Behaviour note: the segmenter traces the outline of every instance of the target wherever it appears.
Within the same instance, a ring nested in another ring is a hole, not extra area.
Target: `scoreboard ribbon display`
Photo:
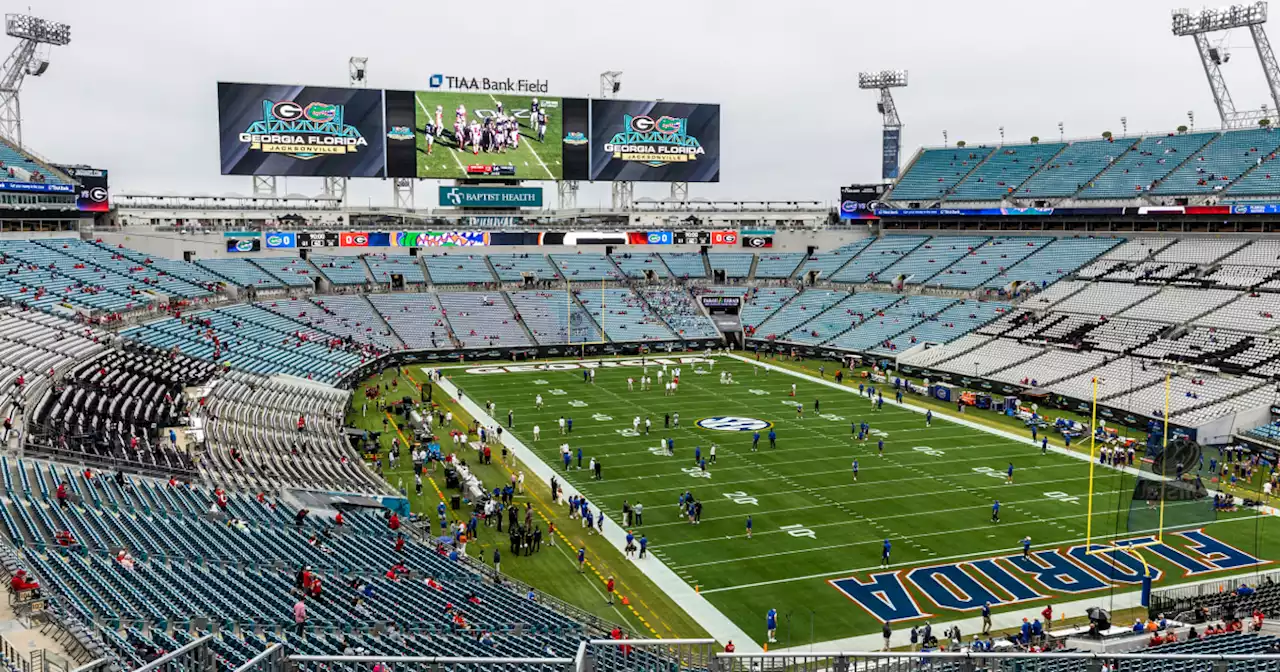
[[[747,248],[760,249],[773,247],[773,236],[749,235],[742,237],[742,246]]]

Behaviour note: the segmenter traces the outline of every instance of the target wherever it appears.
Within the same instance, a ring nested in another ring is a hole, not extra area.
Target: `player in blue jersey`
[[[1042,438],[1041,443],[1041,449],[1042,455],[1048,454],[1047,453],[1048,441],[1047,436]]]
[[[580,546],[577,553],[577,559],[580,573],[585,573],[585,559],[586,555],[585,546]]]
[[[991,523],[1000,523],[999,514],[1000,504],[999,500],[995,500],[992,506]]]
[[[768,643],[776,643],[775,632],[776,634],[776,622],[777,614],[776,609],[770,608],[766,615],[766,619],[767,637]]]
[[[1023,551],[1023,558],[1029,558],[1029,556],[1031,545],[1031,540],[1030,536],[1025,536],[1022,541]]]
[[[884,440],[880,439],[878,442],[878,455],[883,458],[884,448]]]
[[[891,541],[886,537],[883,542],[882,553],[881,566],[887,567],[890,563],[891,547]]]
[[[758,430],[753,433],[752,448],[753,452],[757,451],[760,438],[760,433]]]
[[[931,427],[931,423],[933,415],[931,410],[927,410],[926,415],[926,427]]]
[[[1008,465],[1007,469],[1006,484],[1013,484],[1014,480],[1014,466],[1011,461]]]
[[[856,482],[858,481],[859,463],[856,458],[852,463],[852,469],[853,481]]]
[[[752,537],[753,523],[751,515],[748,515],[746,521],[746,537],[751,540]]]

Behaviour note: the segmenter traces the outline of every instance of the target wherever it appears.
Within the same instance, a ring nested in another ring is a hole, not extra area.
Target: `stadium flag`
[[[901,290],[905,287],[905,282],[911,277],[903,274],[898,274],[893,280],[891,284],[892,288],[896,290]]]

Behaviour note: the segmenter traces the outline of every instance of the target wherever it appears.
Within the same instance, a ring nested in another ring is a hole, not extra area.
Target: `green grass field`
[[[528,115],[532,96],[419,91],[415,94],[418,161],[417,176],[421,178],[458,179],[483,177],[466,174],[465,166],[474,164],[515,165],[516,179],[545,180],[558,180],[562,178],[562,123],[558,98],[539,98],[547,112],[547,130],[543,142],[537,140],[537,131]],[[480,118],[477,113],[482,110],[487,117],[495,110],[498,101],[502,102],[507,115],[516,114],[520,128],[519,147],[500,153],[483,153],[474,156],[469,149],[460,151],[452,136],[456,108],[460,105],[466,106],[468,121]],[[428,123],[433,123],[437,105],[442,107],[443,137],[436,141],[431,154],[427,154],[424,130]]]
[[[507,410],[514,410],[516,435],[562,475],[556,418],[574,418],[570,447],[602,462],[603,480],[593,480],[586,469],[571,468],[564,477],[620,525],[623,501],[645,504],[644,527],[653,552],[749,634],[762,636],[763,615],[771,607],[790,620],[794,632],[778,632],[783,645],[825,641],[879,631],[880,621],[830,582],[852,577],[863,583],[880,570],[881,545],[886,536],[894,543],[889,569],[904,577],[913,568],[1021,554],[1021,539],[1030,535],[1034,552],[1081,545],[1086,537],[1090,463],[1074,456],[1037,449],[994,433],[937,419],[927,428],[921,414],[893,406],[891,393],[881,411],[855,393],[724,358],[709,372],[705,364],[684,364],[679,394],[627,389],[626,377],[639,377],[639,368],[601,368],[593,385],[584,384],[580,369],[482,373],[451,369],[452,381],[479,404],[492,399],[504,424]],[[1211,537],[1260,558],[1277,558],[1277,541],[1268,538],[1273,518],[1249,512],[1214,514],[1207,501],[1169,507],[1165,544],[1190,556],[1201,557],[1175,528],[1204,529]],[[1092,504],[1094,541],[1136,537],[1158,524],[1158,516],[1132,497],[1135,476],[1098,467]],[[779,437],[776,450],[763,437],[758,452],[751,451],[751,432],[710,430],[696,426],[699,419],[724,415],[771,422]],[[1136,585],[1109,585],[1105,588],[1070,596],[1038,585],[1039,598],[994,609],[1037,611],[1045,604],[1089,598],[1106,605],[1109,591],[1136,590]],[[1156,587],[1257,569],[1224,569],[1190,576],[1167,559],[1146,551],[1150,564],[1164,573]],[[922,611],[942,618],[974,615],[939,606],[913,584],[906,589]],[[701,524],[689,524],[676,505],[685,490],[704,502]],[[717,461],[704,472],[694,462],[695,445],[707,452],[712,441],[718,445]],[[850,435],[850,422],[866,421],[880,434],[861,444]],[[638,415],[654,422],[650,436],[632,436],[632,419]],[[977,575],[977,582],[1010,604],[1014,598],[985,576]],[[661,436],[676,439],[675,457],[664,456],[658,448]],[[664,414],[679,412],[680,428],[663,429]],[[1001,523],[990,523],[992,500],[1002,501]],[[753,516],[754,539],[744,537],[746,516]],[[719,384],[721,370],[733,372],[734,385]],[[859,481],[853,482],[851,461],[860,461]],[[1014,484],[1006,484],[1006,467],[1014,464]],[[879,437],[885,440],[885,457],[876,456]],[[541,426],[541,441],[532,442],[533,425]],[[797,418],[794,402],[804,403],[804,418]],[[536,394],[544,396],[544,409],[535,409]],[[821,416],[813,414],[814,400],[821,400]]]

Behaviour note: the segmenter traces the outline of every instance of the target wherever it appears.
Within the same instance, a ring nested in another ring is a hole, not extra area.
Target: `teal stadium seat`
[[[968,201],[997,200],[1016,195],[1017,188],[1065,147],[1066,143],[1043,143],[1045,144],[1001,145],[957,185],[946,198],[951,201]]]
[[[1280,132],[1267,128],[1224,132],[1207,145],[1188,162],[1164,178],[1152,193],[1160,195],[1185,195],[1212,194],[1223,190],[1242,175],[1273,155],[1280,146]]]
[[[1137,138],[1115,138],[1072,142],[1018,189],[1018,198],[1059,198],[1073,195],[1100,173],[1135,142]]]
[[[896,201],[927,201],[940,200],[948,196],[951,189],[993,152],[993,147],[959,147],[923,150],[902,176],[887,198]]]
[[[1152,190],[1155,183],[1185,162],[1217,135],[1213,133],[1189,133],[1152,136],[1145,137],[1129,151],[1115,160],[1107,170],[1088,182],[1077,196],[1082,199],[1098,199],[1131,198],[1142,195]]]

